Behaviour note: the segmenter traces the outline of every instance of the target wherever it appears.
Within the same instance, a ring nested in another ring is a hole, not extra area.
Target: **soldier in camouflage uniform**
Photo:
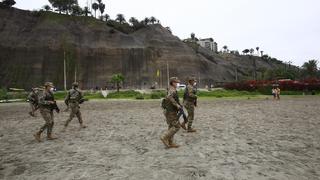
[[[177,83],[179,83],[180,82],[177,77],[174,77],[170,78],[170,87],[168,88],[168,92],[166,97],[165,100],[165,113],[166,121],[168,125],[168,130],[161,136],[161,140],[167,148],[178,148],[179,146],[174,143],[173,140],[174,135],[178,132],[180,128],[180,124],[179,122],[177,113],[182,107],[179,102],[179,99],[178,94],[176,89],[177,87]]]
[[[47,130],[47,139],[49,140],[53,140],[57,138],[53,136],[52,137],[52,132],[54,124],[54,117],[53,112],[54,108],[52,107],[56,106],[56,103],[54,99],[53,90],[53,83],[49,82],[46,82],[44,86],[45,86],[45,88],[43,92],[40,96],[39,99],[39,106],[40,112],[42,116],[45,121],[45,123],[36,134],[34,134],[35,139],[40,142],[41,140],[41,133],[45,130]]]
[[[84,100],[81,91],[78,90],[78,83],[76,82],[75,81],[72,85],[72,89],[69,90],[67,95],[65,98],[65,102],[69,109],[70,108],[71,110],[70,115],[65,124],[65,128],[66,128],[72,119],[76,116],[77,116],[81,128],[86,128],[85,124],[84,126],[83,123],[82,117],[81,115],[80,108],[79,104],[83,103]]]
[[[28,102],[29,102],[31,111],[28,113],[32,116],[35,117],[35,111],[39,108],[38,105],[38,98],[40,91],[40,89],[38,88],[32,88],[32,90],[29,94],[27,98]]]
[[[194,110],[197,104],[197,99],[195,83],[196,81],[194,77],[190,77],[189,79],[188,77],[188,83],[184,93],[183,102],[184,107],[186,108],[188,113],[188,118],[187,116],[188,121],[187,132],[196,132],[196,130],[192,128],[192,124],[194,119]],[[183,122],[181,126],[184,127],[185,127],[186,122]]]

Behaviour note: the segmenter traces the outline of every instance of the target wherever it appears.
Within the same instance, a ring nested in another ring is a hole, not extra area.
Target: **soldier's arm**
[[[167,97],[167,98],[172,104],[178,108],[182,107],[179,105],[179,101],[178,103],[174,98],[174,96],[176,92],[172,91],[169,90]]]
[[[29,93],[28,97],[26,98],[30,101],[34,101],[35,99],[33,97],[32,93]]]
[[[42,94],[39,98],[39,104],[42,105],[51,105],[52,103],[52,101],[46,101],[45,98],[45,94]]]
[[[188,92],[187,90],[188,94],[188,96],[191,98],[196,99],[197,97],[194,90],[193,91],[193,87],[189,87],[187,88]]]

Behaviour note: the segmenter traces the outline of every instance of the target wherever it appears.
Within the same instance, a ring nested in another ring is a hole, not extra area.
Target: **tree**
[[[71,14],[77,16],[79,16],[83,14],[84,12],[80,6],[78,5],[73,5],[71,8]]]
[[[49,3],[53,6],[51,7],[56,8],[57,12],[58,10],[60,15],[63,10],[64,2],[63,0],[49,0]]]
[[[259,54],[259,49],[261,48],[257,47],[256,48],[258,56]]]
[[[260,51],[261,57],[263,56],[264,51]]]
[[[50,11],[51,9],[52,8],[48,5],[44,5],[43,8],[45,11]]]
[[[104,18],[107,23],[108,21],[110,18],[110,17],[107,13],[106,15],[105,13]]]
[[[249,51],[251,55],[254,53],[254,49],[252,47]]]
[[[195,33],[191,33],[191,40],[195,40]]]
[[[228,52],[228,46],[225,45],[223,46],[224,52]]]
[[[117,18],[115,20],[119,22],[121,24],[125,22],[126,21],[124,15],[122,14],[117,14]]]
[[[83,14],[86,16],[88,16],[89,13],[90,15],[90,13],[89,9],[86,5],[83,10]]]
[[[144,24],[147,25],[150,23],[150,19],[146,17],[143,21]]]
[[[318,66],[318,61],[316,60],[310,60],[307,62],[305,62],[302,66],[303,69],[307,75],[307,76],[312,77],[316,77],[318,69],[317,64]]]
[[[101,14],[101,17],[104,12],[105,8],[105,4],[103,3],[99,3],[98,7],[99,5],[100,16]]]
[[[64,13],[69,14],[70,10],[72,12],[73,5],[74,6],[78,5],[78,1],[76,0],[49,0],[49,1],[54,9],[55,7],[57,11],[59,11],[60,15],[61,13],[62,12],[66,12]]]
[[[154,17],[152,15],[150,18],[150,22],[153,24],[158,20]]]
[[[242,51],[244,55],[245,53],[245,55],[250,52],[250,50],[248,49],[246,49]]]
[[[94,9],[95,15],[95,19],[96,17],[96,12],[99,8],[99,5],[97,3],[93,3],[92,6],[93,11]]]
[[[117,92],[119,92],[120,87],[120,83],[123,83],[124,79],[124,76],[120,73],[118,74],[116,74],[112,75],[112,77],[111,82],[116,84]]]
[[[17,3],[13,0],[2,0],[4,1],[0,2],[0,7],[3,8],[10,8]]]

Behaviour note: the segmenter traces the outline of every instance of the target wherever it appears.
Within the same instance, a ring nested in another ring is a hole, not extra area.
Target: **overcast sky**
[[[258,46],[262,50],[269,55],[285,61],[292,61],[293,64],[301,66],[305,61],[312,59],[320,60],[320,0],[102,0],[106,5],[106,13],[115,18],[116,14],[120,13],[124,14],[126,18],[135,17],[141,20],[145,17],[154,16],[160,20],[163,26],[168,26],[172,29],[173,33],[182,39],[189,37],[191,32],[194,32],[198,38],[205,38],[212,37],[218,44],[220,50],[224,44],[228,46],[230,50],[237,50],[241,51],[246,48],[254,48]],[[41,8],[44,4],[49,4],[47,0],[16,0],[17,3],[15,7],[32,10]],[[78,0],[80,6],[84,7],[88,0]]]

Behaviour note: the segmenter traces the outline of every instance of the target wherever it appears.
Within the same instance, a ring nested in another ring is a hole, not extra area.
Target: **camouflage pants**
[[[40,129],[41,134],[44,130],[47,130],[47,133],[48,135],[52,133],[52,131],[54,124],[54,120],[53,111],[50,110],[45,108],[41,108],[40,111],[40,112],[42,116],[45,121],[45,123]]]
[[[67,120],[65,124],[65,126],[69,126],[68,125],[75,116],[77,117],[80,124],[82,124],[83,123],[81,114],[79,104],[77,103],[69,103],[69,107],[71,111],[70,112],[69,118]]]
[[[36,110],[36,105],[35,104],[30,102],[29,104],[30,106],[30,113],[34,114],[34,113]]]
[[[170,144],[173,142],[173,138],[175,134],[179,131],[180,127],[180,124],[178,119],[177,112],[167,112],[165,113],[166,119],[166,121],[168,125],[168,130],[165,132],[164,137],[168,139]]]
[[[188,115],[187,120],[188,118],[188,128],[191,128],[194,118],[194,111],[195,107],[193,103],[187,102],[188,103],[184,103],[186,104],[184,105],[187,111]]]

